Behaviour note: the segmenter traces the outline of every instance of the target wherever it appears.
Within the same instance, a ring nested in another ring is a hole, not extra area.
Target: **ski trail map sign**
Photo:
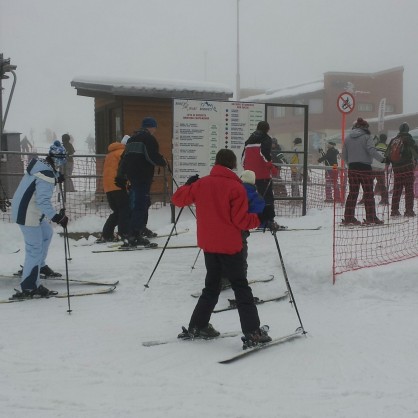
[[[258,122],[265,120],[265,105],[257,103],[237,102],[224,102],[200,100],[193,100],[173,99],[173,175],[178,184],[182,185],[191,176],[198,173],[200,177],[208,175],[215,162],[215,157],[219,149],[226,148],[233,150],[237,157],[238,163],[238,172],[242,170],[239,164],[246,139],[256,130]]]

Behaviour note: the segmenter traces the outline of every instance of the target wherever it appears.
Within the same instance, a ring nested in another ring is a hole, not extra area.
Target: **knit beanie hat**
[[[142,128],[157,128],[157,123],[155,119],[151,117],[147,117],[143,119],[142,124]]]
[[[66,160],[67,154],[66,150],[59,140],[55,140],[53,144],[50,147],[49,152],[49,156],[53,158],[52,159],[56,167],[58,167],[64,164],[65,164]]]
[[[246,183],[254,185],[255,183],[255,175],[254,171],[250,170],[244,170],[241,175],[240,177],[243,183]]]
[[[367,129],[369,128],[369,124],[364,119],[360,118],[359,117],[355,123],[354,122],[353,129],[358,128],[363,129]]]
[[[126,145],[127,142],[130,137],[129,135],[125,135],[122,139],[121,142],[121,144]]]

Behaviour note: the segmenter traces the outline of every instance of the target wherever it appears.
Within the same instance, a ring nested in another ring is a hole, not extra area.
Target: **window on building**
[[[303,116],[304,114],[304,108],[294,108],[294,115],[297,116]],[[299,105],[303,105],[304,103],[304,101],[302,100],[295,100],[295,103],[293,104]]]
[[[323,113],[323,99],[310,99],[309,102],[309,113],[312,114],[319,114]]]
[[[357,110],[360,112],[372,112],[374,109],[374,107],[372,103],[358,103],[357,106]]]
[[[275,119],[280,118],[284,118],[285,116],[285,107],[279,106],[275,106],[273,109],[273,118]]]
[[[395,111],[395,106],[392,104],[386,104],[385,111],[385,113],[394,113]]]

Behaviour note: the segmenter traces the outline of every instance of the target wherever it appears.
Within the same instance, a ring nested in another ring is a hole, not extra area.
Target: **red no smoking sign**
[[[337,107],[340,112],[344,114],[348,114],[352,112],[354,110],[355,102],[354,96],[350,93],[346,92],[339,94],[337,101]]]

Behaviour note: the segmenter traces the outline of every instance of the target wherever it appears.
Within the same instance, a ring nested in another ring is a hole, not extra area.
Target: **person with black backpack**
[[[148,211],[151,204],[150,191],[154,176],[154,170],[156,166],[161,167],[166,167],[166,161],[159,151],[159,144],[155,136],[157,128],[157,121],[151,117],[145,117],[142,121],[141,128],[132,136],[127,141],[124,153],[122,154],[115,180],[115,185],[122,189],[126,187],[129,180],[129,198],[131,214],[128,229],[128,236],[124,240],[123,247],[146,246],[150,246],[151,242],[147,239],[157,235],[147,228],[148,216]]]
[[[404,215],[407,217],[413,217],[416,215],[414,211],[414,192],[413,188],[414,184],[414,172],[416,161],[418,157],[418,148],[413,138],[409,133],[409,126],[405,121],[400,125],[398,135],[391,140],[385,154],[388,164],[392,164],[394,176],[394,186],[391,205],[391,217],[401,216],[399,209],[399,204],[403,189],[405,189],[405,210]]]

